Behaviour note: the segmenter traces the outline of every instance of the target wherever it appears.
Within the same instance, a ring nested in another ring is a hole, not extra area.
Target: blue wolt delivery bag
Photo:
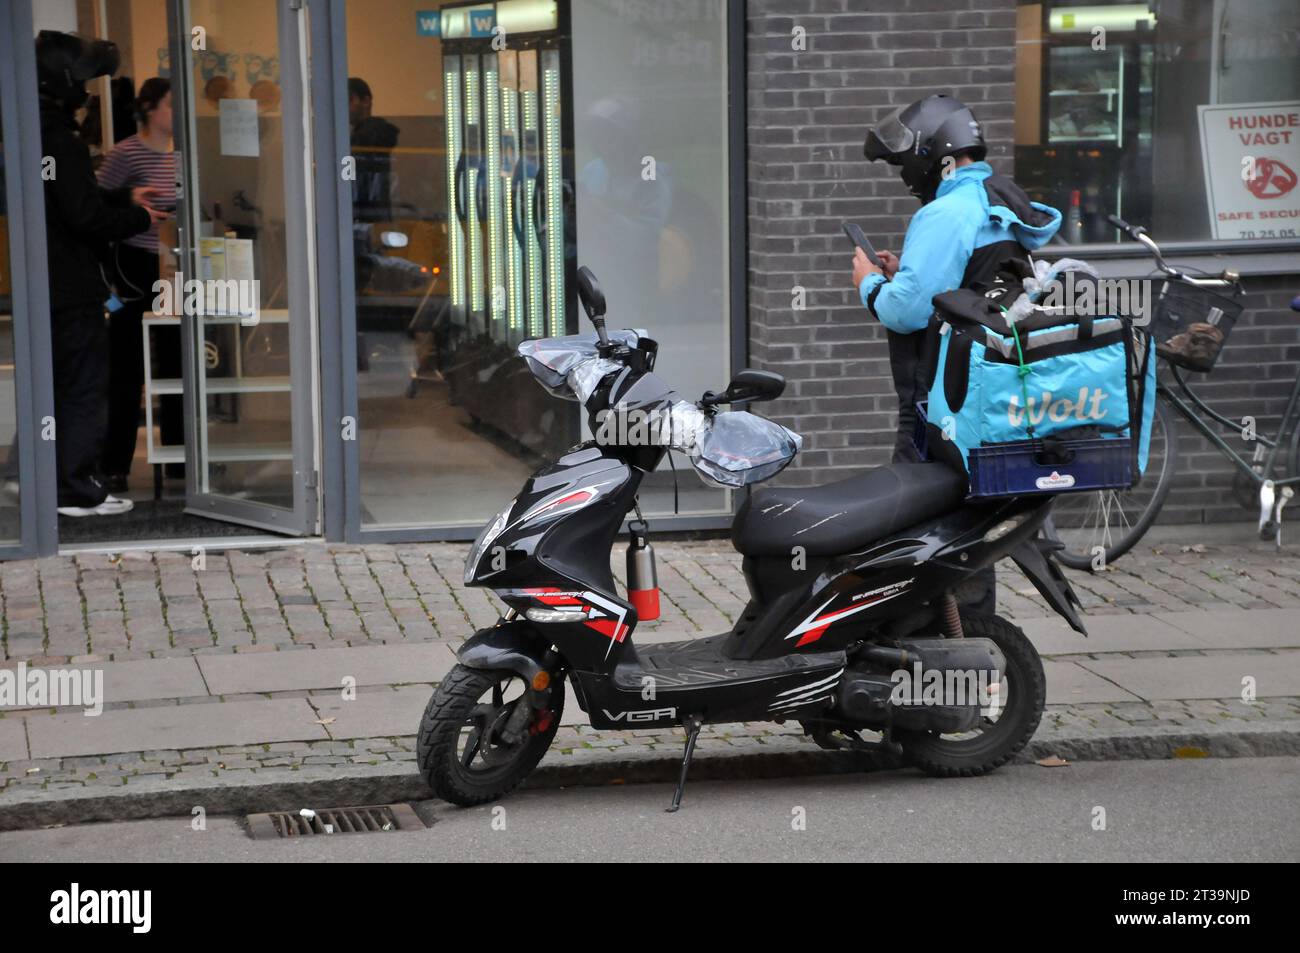
[[[962,289],[935,296],[936,313],[931,326],[932,379],[926,409],[926,442],[931,456],[968,472],[972,496],[998,496],[1131,487],[1145,470],[1155,398],[1155,362],[1148,336],[1127,317],[1074,315],[1069,308],[1035,307],[1019,282],[998,282],[989,290]]]

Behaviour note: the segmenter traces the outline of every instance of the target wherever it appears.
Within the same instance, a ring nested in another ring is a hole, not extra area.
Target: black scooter
[[[541,761],[561,722],[566,677],[592,726],[602,730],[682,725],[687,733],[680,777],[669,811],[678,809],[699,730],[705,723],[796,720],[821,747],[879,752],[941,776],[971,776],[991,771],[1011,759],[1032,737],[1045,705],[1045,678],[1039,654],[1020,629],[998,616],[978,616],[959,608],[954,592],[976,571],[1010,554],[1051,606],[1084,635],[1076,596],[1050,556],[1055,545],[1038,538],[1052,497],[1018,497],[978,503],[966,501],[966,478],[938,463],[892,464],[818,488],[762,489],[748,495],[731,528],[751,597],[730,632],[640,649],[632,641],[649,581],[629,579],[629,598],[621,597],[610,569],[610,553],[626,517],[635,510],[629,568],[646,554],[637,487],[667,451],[667,446],[604,440],[581,444],[532,476],[518,496],[481,532],[466,561],[465,582],[492,588],[510,608],[496,624],[474,634],[458,651],[459,662],[434,691],[418,732],[418,767],[438,796],[463,807],[495,800],[511,790]],[[628,331],[612,342],[604,326],[605,301],[593,274],[583,267],[577,280],[580,299],[598,334],[590,343],[606,371],[584,402],[593,422],[602,411],[628,414],[665,405],[676,397],[653,372],[657,344]],[[785,387],[782,377],[745,369],[722,394],[707,393],[695,406],[712,416],[719,405],[774,399]],[[880,732],[879,740],[863,739],[861,731]]]

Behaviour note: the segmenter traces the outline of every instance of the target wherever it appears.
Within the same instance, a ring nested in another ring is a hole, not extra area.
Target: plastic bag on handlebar
[[[1033,261],[1035,275],[1023,279],[1023,291],[1007,309],[1007,321],[1012,322],[1021,321],[1029,317],[1033,312],[1037,303],[1059,277],[1067,272],[1072,272],[1084,274],[1095,280],[1099,278],[1099,274],[1093,266],[1081,260],[1072,258],[1064,258],[1052,263],[1037,259]]]
[[[798,434],[774,422],[745,411],[729,411],[715,414],[708,422],[691,456],[693,466],[704,482],[726,488],[737,488],[763,481],[777,474],[791,462],[800,449],[802,440]]]
[[[593,333],[534,339],[522,342],[518,347],[517,353],[526,359],[530,371],[542,386],[554,396],[585,402],[603,377],[623,367],[618,362],[602,358],[598,354],[598,335]],[[618,329],[607,332],[611,343],[635,346],[638,338],[646,335],[646,331],[635,329]]]

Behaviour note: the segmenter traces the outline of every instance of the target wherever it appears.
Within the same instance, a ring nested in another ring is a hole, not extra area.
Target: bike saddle
[[[733,523],[731,536],[734,547],[744,555],[790,555],[796,545],[802,547],[808,556],[828,556],[851,552],[887,535],[957,507],[967,495],[967,477],[940,463],[899,463],[880,467],[862,474],[822,486],[805,488],[767,488],[755,490],[740,508]]]

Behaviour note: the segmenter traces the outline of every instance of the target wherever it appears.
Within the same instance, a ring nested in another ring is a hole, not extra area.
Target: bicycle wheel
[[[1056,553],[1057,560],[1072,568],[1090,571],[1119,558],[1135,545],[1154,522],[1172,486],[1176,463],[1177,438],[1175,414],[1166,402],[1158,398],[1154,414],[1147,467],[1140,481],[1129,490],[1109,490],[1058,495],[1044,529],[1048,538],[1064,543],[1065,548]]]

